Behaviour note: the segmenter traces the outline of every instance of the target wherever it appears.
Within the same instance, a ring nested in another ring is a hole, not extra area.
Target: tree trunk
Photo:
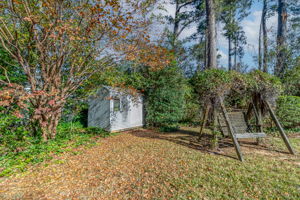
[[[232,62],[231,59],[232,61],[231,57],[232,59],[231,55],[232,57],[232,53],[231,50],[232,52],[232,48],[231,44],[232,44],[231,40],[231,36],[229,34],[228,39],[228,70],[231,71],[232,69]]]
[[[275,72],[276,75],[280,77],[283,77],[283,75],[287,67],[287,61],[286,63],[287,56],[286,50],[286,45],[287,25],[287,5],[286,0],[278,0],[278,21],[277,40],[277,62]]]
[[[259,32],[259,41],[258,46],[259,44],[258,49],[258,64],[259,66],[258,68],[261,72],[262,70],[262,46],[261,42],[262,38],[262,19],[261,22]]]
[[[61,118],[61,114],[63,107],[65,103],[65,100],[61,100],[61,99],[65,99],[58,96],[53,96],[45,94],[44,95],[40,95],[36,97],[35,101],[33,104],[34,110],[34,114],[32,117],[32,121],[36,121],[42,133],[42,137],[44,141],[55,138],[57,131],[56,131],[58,123]]]
[[[266,23],[267,7],[267,0],[264,0],[263,5],[262,20],[262,24],[263,40],[263,47],[264,51],[263,56],[263,72],[268,72],[268,45],[267,30]]]
[[[41,128],[42,136],[44,141],[46,141],[49,139],[54,139],[56,136],[57,132],[57,128],[59,121],[61,117],[61,113],[55,112],[48,112],[50,113],[45,113],[43,114],[43,118],[38,121]]]
[[[206,11],[207,29],[208,33],[207,35],[208,43],[208,47],[207,51],[208,55],[207,62],[207,68],[211,69],[213,68],[217,68],[217,61],[216,42],[216,24],[215,11],[214,0],[206,0]]]
[[[208,32],[206,29],[205,34],[205,46],[204,59],[205,69],[206,69],[210,68],[208,66]]]
[[[179,25],[180,20],[179,19],[179,11],[178,7],[179,9],[179,4],[178,0],[176,0],[176,7],[174,21],[173,34],[173,38],[171,39],[173,39],[172,43],[174,44],[172,44],[175,51],[176,51],[176,44],[178,35]]]
[[[237,48],[238,42],[236,38],[235,37],[234,50],[234,69],[235,71],[239,71],[237,65]]]

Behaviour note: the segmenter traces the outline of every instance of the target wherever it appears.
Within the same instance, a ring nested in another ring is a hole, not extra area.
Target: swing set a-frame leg
[[[205,127],[206,122],[207,124],[208,115],[210,110],[210,106],[206,106],[203,114],[202,123],[199,134],[199,138],[200,140],[203,135],[203,131]]]
[[[222,99],[220,98],[219,97],[222,113],[224,118],[226,122],[227,128],[228,126],[229,133],[231,137],[234,144],[235,149],[238,156],[239,160],[243,162],[244,161],[242,153],[240,149],[240,146],[236,137],[235,136],[234,131],[232,126],[228,115],[224,104]]]
[[[276,124],[276,125],[279,130],[281,136],[284,141],[284,142],[288,149],[291,154],[295,155],[295,152],[292,147],[287,136],[284,131],[284,130],[281,125],[275,114],[275,113],[272,108],[268,101],[265,102],[269,110],[271,116],[273,120]]]
[[[262,109],[258,108],[257,100],[255,104],[253,101],[250,105],[252,105],[256,120],[257,130],[257,131],[261,133],[263,132],[262,125],[262,115],[261,110]],[[257,138],[256,141],[257,141],[257,145],[259,145],[261,139],[259,138]]]

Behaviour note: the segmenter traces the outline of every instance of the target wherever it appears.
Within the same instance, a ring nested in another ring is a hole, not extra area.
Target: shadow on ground
[[[199,140],[199,132],[198,128],[186,127],[181,127],[177,132],[164,133],[153,130],[142,129],[130,131],[128,133],[138,137],[166,140],[189,148],[203,152],[231,158],[238,159],[235,153],[234,146],[232,142],[231,138],[223,138],[219,140],[219,146],[215,150],[211,149],[211,144],[212,134],[204,134]],[[242,148],[242,153],[251,153],[259,151],[268,151],[271,153],[280,153],[287,154],[287,152],[282,151],[269,148],[267,144],[263,143],[257,145],[256,139],[243,139],[238,142]]]

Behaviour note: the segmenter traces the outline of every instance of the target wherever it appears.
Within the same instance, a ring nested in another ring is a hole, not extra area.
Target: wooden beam
[[[285,133],[283,128],[282,127],[271,106],[269,103],[270,102],[265,101],[267,102],[265,102],[269,110],[270,114],[276,125],[279,130],[281,136],[284,141],[284,142],[288,149],[291,154],[295,155],[295,152],[292,147],[286,134]]]
[[[244,161],[240,148],[240,146],[236,137],[235,138],[235,134],[229,118],[226,110],[225,106],[221,97],[219,97],[219,99],[221,107],[222,113],[226,122],[230,135],[234,144],[235,149],[238,156],[239,160],[243,162]]]
[[[204,128],[205,128],[205,124],[207,123],[208,116],[210,108],[210,106],[207,106],[206,105],[205,110],[203,114],[202,123],[199,134],[199,139],[202,137]]]
[[[259,130],[257,131],[262,132],[263,132],[263,112],[262,114],[263,107],[263,103],[261,100],[259,105],[260,105],[258,112],[258,117],[259,115],[258,124],[259,122],[258,127]]]
[[[259,107],[258,97],[256,95],[253,102],[252,102],[254,113],[255,113],[257,129],[256,131],[261,132],[263,132],[262,127],[262,115],[261,111]],[[256,141],[258,146],[260,143],[260,138],[259,139],[258,137]]]
[[[251,103],[250,102],[247,110],[248,111],[244,113],[244,118],[249,131],[252,132],[252,130],[251,126],[249,122],[251,116],[251,112],[253,108],[253,104]]]
[[[263,113],[262,115],[263,103],[261,99],[260,100],[258,103],[258,132],[263,132],[263,121],[262,117]],[[261,138],[257,138],[257,145],[259,145],[262,139]]]
[[[254,112],[256,120],[258,121],[258,113],[255,105],[252,101],[251,105],[252,103],[253,107],[252,105]]]
[[[250,118],[251,112],[253,108],[251,107],[253,107],[252,103],[250,103],[246,113],[245,116],[247,122]]]

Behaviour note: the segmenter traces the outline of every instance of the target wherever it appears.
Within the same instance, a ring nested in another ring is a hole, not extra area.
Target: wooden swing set
[[[295,153],[283,128],[269,102],[263,99],[260,94],[254,94],[250,103],[247,110],[243,111],[228,112],[223,101],[222,97],[217,97],[218,105],[216,109],[211,106],[206,106],[203,115],[202,121],[202,125],[200,131],[200,138],[205,127],[205,125],[208,120],[208,115],[212,109],[218,117],[214,120],[218,120],[218,126],[224,136],[230,136],[234,145],[237,154],[240,161],[244,161],[239,142],[238,140],[241,139],[256,138],[258,144],[260,139],[266,137],[266,135],[263,131],[263,125],[262,114],[264,109],[268,110],[272,119],[275,123],[284,142],[290,153],[294,155]],[[255,126],[250,126],[250,118],[254,113],[255,119]]]

